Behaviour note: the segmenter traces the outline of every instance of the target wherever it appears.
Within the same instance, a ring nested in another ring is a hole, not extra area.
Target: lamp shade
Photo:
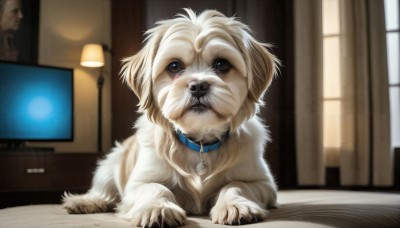
[[[87,67],[99,67],[104,66],[104,57],[103,48],[101,44],[88,44],[84,45],[82,53],[80,65]]]

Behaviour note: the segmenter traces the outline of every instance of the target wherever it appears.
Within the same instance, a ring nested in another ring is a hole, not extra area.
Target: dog
[[[118,216],[130,220],[133,225],[143,227],[181,226],[185,224],[188,215],[209,215],[213,223],[237,225],[256,222],[266,219],[269,207],[277,207],[277,187],[268,166],[263,157],[265,147],[270,138],[268,131],[257,114],[263,103],[262,98],[273,78],[278,72],[279,60],[269,52],[270,45],[256,41],[248,27],[236,18],[226,16],[216,10],[207,10],[197,14],[190,9],[184,9],[187,14],[179,14],[172,19],[161,21],[145,33],[146,37],[144,46],[136,55],[124,59],[121,71],[121,77],[130,87],[139,99],[138,108],[142,114],[135,123],[136,133],[115,147],[103,160],[99,161],[93,180],[91,189],[84,195],[63,194],[63,205],[70,214],[80,214],[116,211]]]

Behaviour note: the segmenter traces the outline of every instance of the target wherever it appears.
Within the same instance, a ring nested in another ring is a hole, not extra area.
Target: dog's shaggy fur
[[[64,208],[70,213],[92,213],[116,210],[119,216],[129,219],[134,225],[146,227],[167,225],[172,226],[184,225],[187,213],[197,215],[209,214],[213,222],[221,224],[239,224],[259,221],[265,219],[268,213],[266,209],[277,205],[276,186],[263,156],[264,149],[269,138],[268,133],[260,119],[256,116],[263,95],[275,74],[278,61],[268,50],[268,45],[257,42],[252,36],[248,27],[234,18],[227,17],[217,11],[207,10],[198,15],[186,8],[187,15],[179,15],[173,19],[159,22],[147,32],[146,44],[139,53],[123,61],[122,77],[140,99],[139,110],[143,115],[135,122],[136,134],[116,146],[104,160],[100,161],[94,176],[92,187],[86,194],[80,195],[64,194]],[[207,157],[203,157],[209,167],[202,176],[196,171],[196,167],[202,160],[200,153],[193,151],[178,140],[177,131],[181,132],[193,141],[206,144],[220,139],[222,144],[218,150],[207,152]]]

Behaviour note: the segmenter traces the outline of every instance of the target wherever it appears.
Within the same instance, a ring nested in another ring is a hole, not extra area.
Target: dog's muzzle
[[[192,96],[192,100],[190,108],[190,110],[197,112],[203,112],[209,109],[210,108],[205,101],[204,97],[208,94],[210,88],[210,84],[206,82],[193,81],[188,84],[188,87],[190,92]]]

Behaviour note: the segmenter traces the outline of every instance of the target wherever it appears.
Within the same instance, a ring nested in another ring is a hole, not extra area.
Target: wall
[[[87,43],[101,43],[110,46],[111,42],[111,17],[110,0],[87,0],[83,1],[79,0],[41,0],[40,5],[39,48],[39,56],[38,60],[39,64],[54,66],[73,68],[74,72],[74,142],[42,143],[29,143],[35,146],[46,146],[55,147],[57,152],[95,152],[97,149],[97,76],[100,70],[81,67],[79,63],[83,45]],[[108,151],[111,147],[111,80],[110,75],[111,57],[109,53],[105,53],[106,60],[105,75],[105,83],[103,89],[103,150]]]

